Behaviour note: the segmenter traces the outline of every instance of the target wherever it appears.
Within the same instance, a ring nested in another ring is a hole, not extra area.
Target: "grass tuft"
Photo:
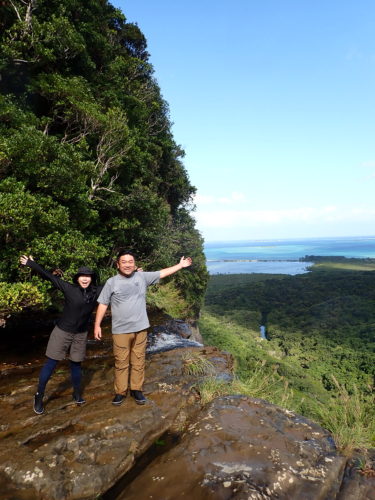
[[[216,372],[214,365],[206,358],[198,352],[192,351],[188,351],[183,353],[182,357],[183,365],[183,371],[185,374],[198,376],[209,375],[214,375]]]
[[[230,382],[226,382],[212,377],[208,377],[199,384],[199,390],[203,404],[211,401],[216,397],[224,395],[235,394],[240,394],[269,401],[280,406],[287,407],[288,403],[293,396],[293,392],[289,387],[288,381],[279,376],[276,371],[272,374],[264,372],[264,362],[259,362],[253,371],[252,375],[244,379],[235,378]]]
[[[217,397],[225,395],[233,394],[232,384],[221,379],[214,377],[207,377],[201,381],[198,386],[198,391],[200,395],[202,404],[205,404],[210,402]]]
[[[336,444],[342,453],[348,456],[352,454],[353,450],[357,448],[364,448],[370,444],[375,445],[375,414],[374,407],[367,401],[363,399],[355,384],[353,384],[350,393],[332,374],[331,377],[336,388],[336,394],[326,405],[318,405],[317,412],[318,419],[322,425],[328,429],[332,434]]]

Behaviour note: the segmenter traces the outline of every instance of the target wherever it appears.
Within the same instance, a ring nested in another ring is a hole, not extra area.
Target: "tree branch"
[[[17,8],[14,4],[12,0],[10,0],[10,3],[14,9],[16,13],[18,20],[22,22],[22,19],[19,12]]]

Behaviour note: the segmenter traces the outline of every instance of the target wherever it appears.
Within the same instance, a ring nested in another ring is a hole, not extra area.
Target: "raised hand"
[[[190,267],[188,266],[192,265],[192,259],[190,257],[186,257],[186,259],[183,255],[180,260],[180,263],[183,268]]]
[[[30,254],[30,256],[22,255],[20,258],[20,264],[22,265],[26,265],[28,259],[33,260],[33,258]]]

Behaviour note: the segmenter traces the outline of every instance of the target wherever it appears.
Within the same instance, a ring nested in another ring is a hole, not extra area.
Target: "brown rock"
[[[191,320],[187,322],[181,320],[171,319],[164,324],[169,332],[174,333],[184,338],[192,340],[197,342],[203,344],[203,339],[200,333],[199,328],[197,321]]]
[[[78,407],[72,403],[69,368],[62,362],[48,385],[45,415],[38,416],[33,413],[32,401],[42,360],[24,365],[7,364],[2,367],[0,421],[0,500],[73,500],[96,499],[115,484],[122,500],[178,500],[183,498],[196,500],[257,499],[310,500],[374,500],[374,478],[361,476],[350,461],[342,481],[346,460],[338,453],[329,433],[313,422],[264,401],[241,396],[220,397],[202,409],[196,387],[198,378],[187,375],[182,357],[187,350],[197,351],[212,362],[219,377],[230,379],[233,361],[230,355],[211,347],[180,349],[153,355],[147,359],[145,394],[149,399],[145,406],[137,406],[130,397],[119,407],[113,406],[113,360],[109,342],[90,346],[89,358],[84,364],[86,406]],[[166,432],[181,439],[173,439],[173,447],[150,463],[143,461]],[[135,478],[132,482],[119,481],[129,471]]]
[[[35,415],[32,409],[33,396],[37,382],[39,367],[19,366],[2,378],[1,387],[2,403],[0,413],[2,444],[0,452],[0,499],[19,498],[62,499],[76,499],[95,498],[110,487],[131,468],[136,458],[151,446],[165,431],[172,429],[180,432],[199,407],[195,386],[196,378],[183,374],[182,349],[153,355],[147,360],[145,393],[149,400],[145,406],[140,407],[129,397],[119,408],[110,404],[113,397],[113,360],[111,356],[89,359],[84,364],[86,405],[78,407],[73,403],[69,368],[62,362],[48,384],[45,404],[46,412],[42,415]],[[216,357],[222,365],[229,358],[214,348],[205,349],[206,357]],[[18,494],[14,497],[10,494],[13,490]]]
[[[355,453],[355,456],[349,460],[346,468],[341,487],[337,500],[375,500],[375,450],[371,449],[368,454],[367,460],[364,460],[363,454],[359,453]],[[360,463],[363,459],[365,462],[365,466],[361,468]]]
[[[123,500],[139,499],[140,490],[144,499],[155,499],[172,500],[185,498],[197,500],[256,499],[314,500],[323,499],[330,500],[335,498],[339,490],[346,459],[338,454],[329,433],[313,422],[264,401],[240,396],[229,396],[215,399],[189,427],[179,445],[159,458],[142,472],[123,492],[119,498]]]

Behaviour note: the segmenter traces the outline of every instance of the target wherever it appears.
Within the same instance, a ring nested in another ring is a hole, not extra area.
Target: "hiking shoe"
[[[136,390],[131,390],[130,393],[131,395],[134,399],[137,404],[141,405],[145,404],[147,400],[143,394],[142,391]]]
[[[112,404],[117,405],[121,405],[125,399],[126,397],[126,395],[118,394],[117,393],[112,401]]]
[[[74,392],[73,395],[73,399],[78,406],[80,406],[86,403],[86,401],[79,392]]]
[[[35,413],[39,415],[39,414],[43,414],[44,412],[43,400],[44,394],[36,392],[34,396],[34,403],[33,408]]]

